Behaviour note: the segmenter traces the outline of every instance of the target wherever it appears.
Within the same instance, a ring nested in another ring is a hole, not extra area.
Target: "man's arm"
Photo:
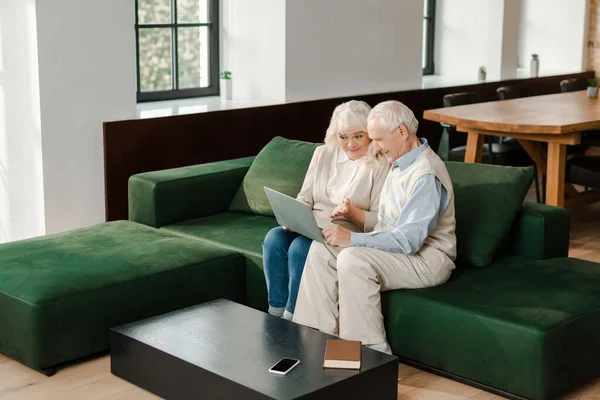
[[[450,197],[447,191],[433,174],[427,174],[419,179],[412,188],[408,201],[402,211],[394,229],[390,231],[376,231],[369,233],[351,233],[351,246],[375,248],[390,252],[409,254],[413,254],[419,251],[427,237],[434,231],[437,226],[440,215],[444,212],[449,203]]]

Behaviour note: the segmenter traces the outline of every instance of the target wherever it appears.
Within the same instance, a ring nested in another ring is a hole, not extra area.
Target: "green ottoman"
[[[195,304],[222,297],[243,303],[245,299],[245,269],[244,258],[236,252],[175,235],[129,221],[118,221],[64,233],[4,244],[0,248],[0,351],[31,367],[53,373],[53,367],[61,363],[108,349],[109,328]]]

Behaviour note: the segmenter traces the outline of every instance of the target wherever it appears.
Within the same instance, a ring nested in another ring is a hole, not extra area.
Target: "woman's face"
[[[363,157],[366,153],[371,140],[366,132],[354,132],[356,133],[348,134],[338,133],[338,142],[340,146],[345,152],[351,160],[357,160]]]

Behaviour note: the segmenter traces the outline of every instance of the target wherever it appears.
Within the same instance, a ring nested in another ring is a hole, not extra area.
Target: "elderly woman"
[[[364,102],[354,100],[338,105],[334,111],[324,140],[325,144],[316,148],[297,199],[310,205],[319,226],[323,227],[332,223],[340,225],[354,232],[367,232],[372,231],[377,222],[377,215],[380,193],[390,166],[381,158],[376,157],[367,132],[367,120],[371,107]],[[303,270],[312,240],[282,227],[277,227],[270,230],[266,236],[263,245],[264,269],[268,291],[269,314],[292,320]]]

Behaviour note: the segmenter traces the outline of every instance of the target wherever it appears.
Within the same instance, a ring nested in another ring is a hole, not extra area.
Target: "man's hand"
[[[323,229],[323,235],[326,241],[331,245],[338,247],[349,247],[351,243],[351,231],[336,224],[333,224],[328,226]]]

